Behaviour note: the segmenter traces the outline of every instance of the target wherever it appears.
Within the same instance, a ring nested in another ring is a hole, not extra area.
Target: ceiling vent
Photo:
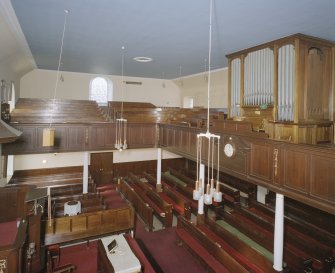
[[[142,85],[142,82],[136,81],[125,81],[126,84],[135,85]]]

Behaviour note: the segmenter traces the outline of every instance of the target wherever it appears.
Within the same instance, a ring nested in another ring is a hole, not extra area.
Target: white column
[[[283,262],[283,248],[284,226],[284,196],[281,194],[276,193],[276,200],[275,217],[274,238],[274,261],[273,268],[277,271],[282,271],[283,267],[282,268]]]
[[[201,180],[201,184],[198,186],[201,187],[201,195],[198,201],[198,214],[204,214],[204,196],[205,178],[205,166],[204,164],[200,164],[199,171],[199,180],[200,182]]]
[[[86,150],[86,152],[84,152],[84,156],[83,173],[83,194],[84,194],[88,193],[88,166],[89,154]]]
[[[161,166],[162,154],[162,150],[163,149],[159,148],[157,150],[157,176],[156,174],[157,180],[157,185],[160,185],[161,183]]]

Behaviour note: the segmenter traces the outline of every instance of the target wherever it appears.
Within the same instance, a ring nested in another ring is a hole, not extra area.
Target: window
[[[90,100],[94,100],[100,105],[107,105],[108,101],[108,100],[112,100],[112,93],[113,89],[112,82],[109,80],[102,77],[95,77],[90,83],[89,94],[89,98]]]

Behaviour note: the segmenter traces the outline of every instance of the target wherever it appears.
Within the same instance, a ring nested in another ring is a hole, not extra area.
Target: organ
[[[254,129],[268,133],[270,138],[289,141],[295,143],[307,143],[311,144],[328,143],[333,143],[334,99],[334,87],[335,43],[301,34],[296,34],[227,55],[229,67],[228,98],[229,117],[238,120],[246,120],[252,122]]]

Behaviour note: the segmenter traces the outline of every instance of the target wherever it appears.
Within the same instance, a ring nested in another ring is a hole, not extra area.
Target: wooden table
[[[98,268],[100,272],[111,273],[134,273],[141,272],[141,265],[139,261],[132,251],[126,240],[122,234],[118,235],[115,235],[102,238],[98,241]],[[118,245],[113,254],[109,253],[107,247],[112,241],[114,238]]]

